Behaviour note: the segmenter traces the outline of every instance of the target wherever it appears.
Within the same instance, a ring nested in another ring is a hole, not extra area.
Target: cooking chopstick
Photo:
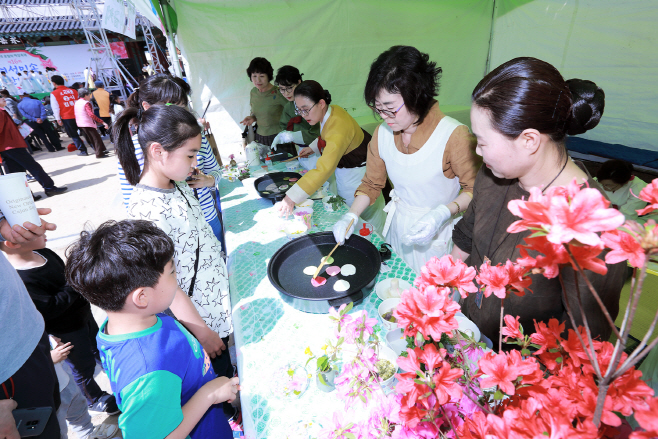
[[[334,252],[338,247],[341,244],[339,243],[338,242],[327,256],[322,258],[321,262],[313,276],[313,280],[317,277],[326,261]],[[354,219],[352,219],[345,231],[349,230],[352,225],[354,221]]]
[[[291,161],[298,158],[300,156],[296,156],[285,160],[280,161],[283,163]]]

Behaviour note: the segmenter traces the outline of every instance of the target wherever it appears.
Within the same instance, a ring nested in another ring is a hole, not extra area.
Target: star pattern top
[[[175,248],[174,261],[177,273],[177,281],[183,292],[188,293],[193,276],[197,248],[199,248],[199,261],[193,293],[191,298],[201,316],[209,327],[223,337],[227,336],[233,331],[227,269],[225,263],[220,254],[221,247],[210,226],[205,220],[200,205],[193,192],[185,182],[179,182],[174,189],[160,189],[138,184],[131,193],[128,208],[128,216],[135,219],[144,219],[152,221],[173,240]]]

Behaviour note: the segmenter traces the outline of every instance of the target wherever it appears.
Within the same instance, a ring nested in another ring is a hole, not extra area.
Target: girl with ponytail
[[[188,184],[191,188],[195,189],[195,193],[198,197],[205,219],[210,225],[217,239],[223,242],[223,229],[214,204],[212,191],[215,187],[215,183],[221,178],[221,169],[205,136],[201,134],[201,147],[197,155],[197,172]],[[172,104],[186,108],[188,104],[188,96],[191,92],[190,86],[182,79],[163,74],[158,74],[148,77],[141,81],[139,90],[131,94],[126,104],[127,107],[144,111],[154,104]],[[119,176],[124,203],[127,207],[133,187],[129,182],[121,165],[119,164]],[[137,134],[133,134],[132,141],[141,171],[144,163],[142,150],[139,143]]]
[[[453,257],[464,260],[469,266],[478,267],[487,259],[494,265],[519,258],[521,245],[531,232],[509,234],[508,227],[518,219],[507,208],[510,201],[529,197],[531,187],[544,191],[551,187],[566,186],[574,180],[602,191],[598,184],[568,156],[565,146],[566,135],[580,134],[597,126],[604,110],[605,94],[594,82],[577,79],[566,81],[554,66],[535,58],[516,58],[501,65],[484,77],[473,91],[471,114],[472,129],[477,138],[476,152],[483,157],[484,165],[476,176],[473,201],[453,230]],[[606,341],[612,332],[602,311],[582,279],[575,283],[573,269],[564,267],[563,271],[564,287],[560,284],[560,276],[549,279],[540,274],[532,274],[532,293],[521,296],[511,295],[505,299],[505,313],[520,316],[520,323],[526,328],[533,328],[533,320],[546,322],[553,317],[566,322],[566,329],[571,326],[563,302],[565,295],[571,305],[581,303],[593,336]],[[498,339],[500,307],[500,300],[492,296],[487,298],[473,294],[462,301],[462,312],[477,324],[482,333],[493,340]],[[586,273],[614,321],[619,311],[619,299],[625,276],[625,262],[607,266],[607,274]],[[575,312],[576,324],[582,324],[580,312]]]
[[[172,238],[175,247],[174,262],[180,288],[170,308],[173,313],[199,340],[213,360],[214,371],[220,376],[232,377],[232,368],[227,347],[228,337],[232,330],[232,319],[226,266],[221,253],[221,246],[203,215],[201,207],[192,190],[185,181],[193,172],[197,164],[197,154],[201,147],[201,129],[194,115],[185,109],[172,104],[150,106],[147,110],[130,107],[119,114],[113,126],[113,135],[116,140],[117,154],[127,180],[134,187],[128,203],[128,214],[130,218],[152,221]],[[143,154],[143,172],[135,152],[130,129],[130,122],[136,119],[139,124],[138,140]]]
[[[316,81],[308,80],[300,83],[294,90],[294,101],[296,112],[312,126],[316,124],[320,124],[320,137],[310,145],[300,150],[299,157],[305,157],[315,153],[320,155],[315,168],[307,172],[287,193],[285,197],[277,206],[281,215],[286,215],[292,212],[294,205],[304,201],[316,191],[335,173],[336,193],[345,199],[348,205],[352,204],[356,190],[365,174],[367,150],[371,137],[343,108],[337,105],[331,105],[331,94]],[[384,224],[385,216],[383,210],[384,202],[381,196],[360,216],[377,230],[381,231]],[[355,217],[354,226],[358,225]]]

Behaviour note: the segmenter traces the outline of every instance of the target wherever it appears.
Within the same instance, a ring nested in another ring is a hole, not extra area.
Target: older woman
[[[519,246],[531,232],[510,234],[506,230],[517,218],[507,208],[509,201],[529,197],[530,188],[546,189],[569,184],[574,179],[599,189],[598,184],[570,159],[565,148],[566,134],[581,134],[597,125],[604,110],[604,92],[591,81],[575,80],[566,81],[552,65],[534,58],[517,58],[500,66],[488,74],[475,88],[472,95],[471,122],[478,142],[476,152],[482,156],[485,164],[476,177],[473,200],[453,233],[454,248],[452,255],[477,268],[488,258],[493,265],[520,257]],[[532,275],[532,292],[520,297],[512,295],[505,300],[505,313],[520,317],[520,322],[528,331],[533,329],[533,320],[546,322],[554,317],[570,326],[563,301],[563,292],[572,306],[578,303],[576,293],[578,284],[592,335],[606,341],[612,332],[600,308],[582,280],[576,284],[573,269],[563,267],[564,292],[558,277],[549,280],[540,274]],[[476,323],[484,335],[495,340],[499,333],[500,300],[493,296],[486,298],[479,293],[465,299],[462,306],[463,313]],[[607,275],[587,274],[614,320],[618,314],[620,293],[624,282],[625,264],[609,265]],[[580,312],[575,312],[576,321],[580,323]]]
[[[295,205],[304,201],[318,189],[335,173],[337,191],[350,205],[353,201],[355,192],[366,170],[365,165],[368,144],[371,138],[344,109],[336,105],[331,105],[331,96],[317,81],[304,81],[293,91],[297,111],[310,125],[321,124],[321,135],[315,147],[320,155],[315,168],[306,173],[287,193],[284,199],[277,206],[281,214],[289,214]],[[371,207],[361,213],[361,219],[370,223],[377,230],[381,230],[385,219],[383,211],[384,201],[380,195]]]
[[[267,59],[260,57],[252,59],[246,73],[254,85],[250,93],[250,99],[251,115],[244,118],[240,123],[246,126],[250,126],[257,122],[257,129],[255,135],[256,142],[265,145],[270,146],[276,136],[279,132],[279,122],[283,108],[287,101],[281,94],[276,86],[271,83],[273,76],[273,69],[270,63]]]
[[[302,75],[297,68],[287,65],[280,68],[277,72],[275,82],[281,93],[288,101],[284,107],[279,124],[281,131],[275,138],[272,144],[272,149],[276,150],[279,144],[294,143],[300,150],[294,154],[299,156],[299,162],[302,167],[307,170],[314,169],[319,155],[315,153],[313,149],[307,146],[317,141],[320,134],[320,124],[318,123],[312,126],[300,115],[296,113],[294,101],[294,90],[302,81]]]
[[[388,214],[383,232],[386,239],[411,268],[417,272],[433,256],[442,256],[451,251],[451,237],[453,225],[471,201],[474,180],[480,163],[474,151],[475,142],[467,127],[442,113],[436,100],[442,69],[429,60],[429,56],[410,46],[394,46],[380,55],[372,64],[365,89],[365,102],[385,120],[375,131],[368,149],[367,170],[350,210],[333,228],[336,241],[342,243],[352,234],[353,226],[346,232],[349,222],[375,201],[384,187],[388,175],[395,189],[391,193],[391,200],[385,209]]]
[[[107,157],[107,150],[97,129],[97,123],[102,125],[106,130],[109,126],[102,120],[94,114],[90,101],[92,96],[90,89],[82,87],[78,91],[78,95],[79,99],[75,102],[74,108],[76,123],[83,133],[89,144],[94,148],[97,158]]]

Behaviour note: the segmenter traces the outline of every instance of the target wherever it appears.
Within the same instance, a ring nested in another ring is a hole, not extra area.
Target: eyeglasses
[[[390,118],[395,118],[397,114],[405,104],[403,103],[398,109],[394,111],[386,110],[381,110],[377,108],[373,105],[368,105],[371,109],[381,116],[384,116]]]
[[[307,110],[303,109],[299,109],[295,102],[295,112],[297,115],[306,116],[308,115],[313,108],[313,107],[317,105],[317,102]]]
[[[291,93],[293,92],[295,87],[294,86],[286,87],[279,86],[279,89],[282,94],[284,93],[286,94]]]

